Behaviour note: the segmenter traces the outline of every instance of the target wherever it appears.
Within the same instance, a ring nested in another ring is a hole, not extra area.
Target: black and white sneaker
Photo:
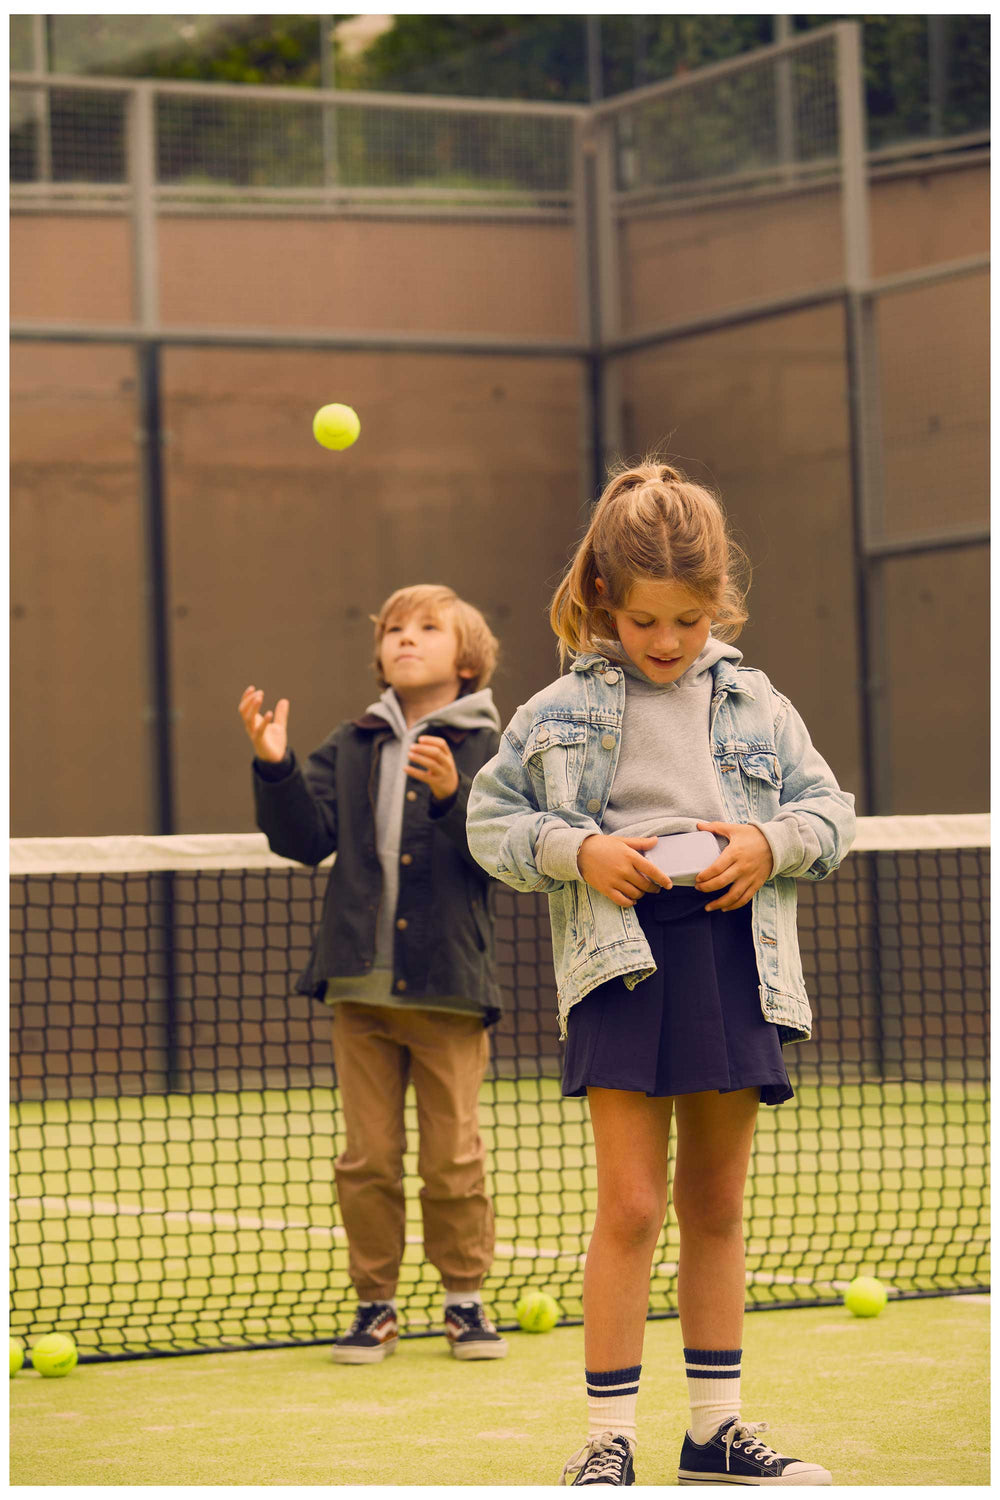
[[[457,1359],[467,1360],[503,1358],[508,1352],[508,1344],[489,1319],[481,1303],[473,1301],[449,1305],[445,1313],[445,1333],[452,1353]]]
[[[768,1423],[745,1423],[736,1417],[722,1423],[714,1435],[704,1444],[696,1444],[688,1432],[685,1436],[679,1463],[678,1484],[801,1485],[832,1485],[832,1475],[821,1466],[781,1455],[760,1440],[757,1434],[767,1430]]]
[[[561,1486],[567,1484],[567,1474],[577,1472],[571,1485],[594,1485],[605,1486],[634,1485],[636,1481],[633,1461],[634,1445],[623,1435],[607,1431],[591,1439],[565,1464],[559,1482]]]
[[[333,1340],[332,1355],[334,1362],[349,1364],[377,1362],[394,1353],[398,1344],[398,1320],[391,1303],[375,1302],[359,1305],[349,1332]]]

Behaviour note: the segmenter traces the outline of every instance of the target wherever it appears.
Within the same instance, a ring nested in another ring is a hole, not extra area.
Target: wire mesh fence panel
[[[132,286],[134,257],[153,296],[151,309],[166,326],[374,330],[390,338],[413,333],[574,342],[580,337],[576,199],[573,173],[576,114],[468,106],[441,108],[335,101],[312,94],[181,87],[146,83],[117,89],[17,85],[12,88],[11,172],[15,187],[15,317],[128,322],[132,306],[111,307]],[[67,264],[94,262],[88,275],[51,287],[32,245],[65,245]],[[151,95],[151,140],[144,133],[142,102]]]
[[[984,270],[877,297],[875,322],[879,361],[884,539],[900,541],[909,537],[947,532],[963,525],[986,527],[989,514],[989,272]]]
[[[10,176],[12,184],[43,183],[90,185],[123,185],[127,179],[127,116],[128,94],[126,89],[105,92],[61,86],[36,86],[12,85],[10,99]]]
[[[825,34],[811,43],[707,70],[614,109],[604,117],[604,128],[612,134],[616,189],[611,207],[615,218],[621,294],[621,331],[625,334],[770,296],[784,296],[836,284],[844,274],[840,152],[841,108],[836,35]]]
[[[624,108],[618,116],[618,192],[656,194],[662,197],[708,197],[754,183],[781,183],[783,168],[820,164],[826,171],[835,170],[839,143],[835,41],[828,35],[813,44],[723,70],[707,69],[704,79],[695,74],[670,91]]]
[[[354,1304],[332,1175],[343,1132],[325,1007],[293,992],[320,908],[325,875],[261,859],[262,839],[199,839],[175,871],[137,868],[144,855],[163,863],[163,841],[86,841],[87,872],[52,869],[51,849],[30,841],[14,846],[13,916],[12,1331],[29,1336],[56,1324],[97,1357],[330,1339]],[[814,1040],[787,1050],[796,1102],[762,1113],[746,1202],[748,1306],[776,1307],[831,1301],[860,1270],[882,1276],[899,1296],[984,1286],[988,1259],[986,1072],[988,854],[984,819],[960,820],[962,847],[904,847],[852,854],[830,883],[800,886],[803,964],[817,1019]],[[582,1270],[595,1204],[594,1158],[584,1100],[562,1098],[546,902],[497,889],[497,958],[506,1005],[479,1105],[497,1221],[497,1249],[485,1292],[501,1322],[510,1324],[521,1288],[542,1281],[571,1320],[582,1316]],[[415,1108],[407,1101],[407,1233],[399,1297],[409,1333],[434,1328],[440,1288],[423,1255],[417,1187]],[[677,1313],[677,1227],[666,1223],[655,1257],[651,1315]],[[937,820],[936,846],[950,837],[947,820]]]

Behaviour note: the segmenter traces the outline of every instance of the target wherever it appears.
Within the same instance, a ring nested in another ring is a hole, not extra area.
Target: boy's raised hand
[[[629,907],[646,894],[659,888],[669,889],[673,886],[670,878],[642,855],[642,850],[652,848],[658,841],[653,837],[623,839],[613,835],[593,834],[583,841],[578,852],[577,862],[581,875],[586,882],[620,906]]]
[[[436,801],[445,801],[458,790],[459,777],[449,745],[444,739],[434,736],[420,735],[409,751],[410,757],[417,765],[408,764],[406,770],[408,775],[427,784]]]
[[[288,746],[287,727],[290,703],[288,699],[280,699],[273,711],[260,712],[263,701],[263,692],[250,685],[245,690],[238,705],[239,713],[258,760],[277,763],[284,759]]]

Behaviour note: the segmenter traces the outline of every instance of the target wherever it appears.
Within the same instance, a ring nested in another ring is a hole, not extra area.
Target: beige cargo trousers
[[[418,1167],[425,1257],[439,1272],[445,1290],[459,1292],[480,1290],[491,1263],[494,1245],[494,1214],[485,1186],[485,1150],[478,1127],[478,1097],[489,1057],[489,1037],[480,1017],[470,1014],[337,1002],[333,1007],[333,1053],[346,1131],[346,1145],[334,1163],[340,1213],[349,1245],[349,1275],[360,1301],[386,1301],[395,1296],[405,1245],[404,1153],[407,1146],[403,1106],[409,1081],[414,1085],[419,1133]]]

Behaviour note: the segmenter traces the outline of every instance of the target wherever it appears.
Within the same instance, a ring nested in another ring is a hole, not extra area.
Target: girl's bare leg
[[[584,1273],[585,1360],[588,1371],[626,1369],[641,1363],[652,1257],[666,1212],[668,1200],[668,1144],[672,1100],[625,1091],[591,1088],[588,1095],[597,1159],[598,1208]]]
[[[673,1100],[677,1124],[677,1155],[672,1196],[680,1232],[678,1302],[684,1343],[687,1348],[731,1350],[741,1347],[745,1297],[745,1253],[743,1223],[744,1190],[759,1102],[759,1089],[749,1089],[727,1094],[712,1092],[678,1096]]]

